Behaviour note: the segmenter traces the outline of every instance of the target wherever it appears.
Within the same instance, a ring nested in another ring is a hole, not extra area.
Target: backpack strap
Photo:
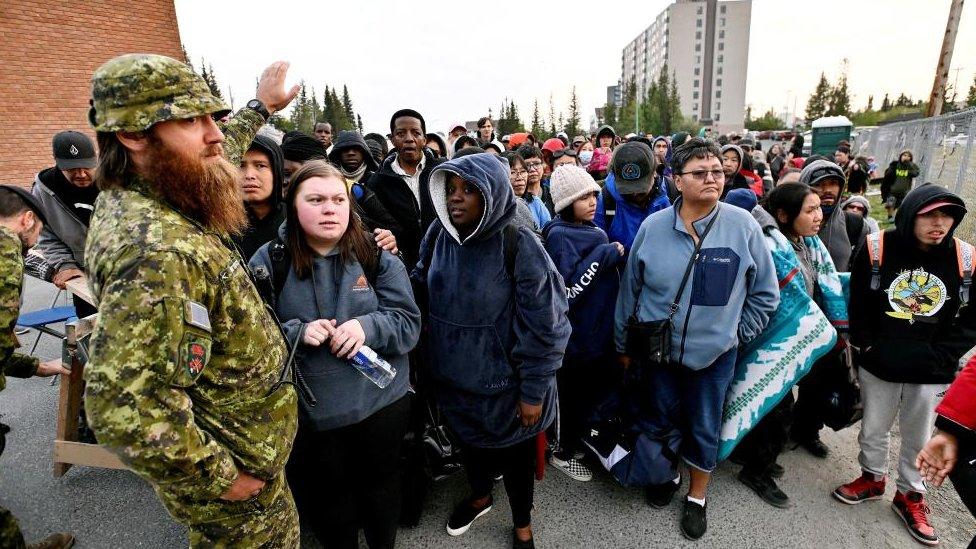
[[[968,304],[974,265],[974,255],[976,255],[976,249],[970,244],[958,238],[954,238],[956,246],[957,264],[962,282],[960,286],[960,301],[963,305]]]
[[[365,193],[361,183],[358,182],[351,185],[351,192],[354,197],[357,201],[362,200]]]
[[[616,211],[616,200],[611,194],[604,189],[602,193],[604,213],[604,223],[605,227],[600,227],[608,232],[613,223]]]
[[[880,289],[880,272],[883,256],[884,243],[883,232],[878,232],[867,235],[866,242],[867,250],[871,267],[871,272],[870,289],[876,291]]]

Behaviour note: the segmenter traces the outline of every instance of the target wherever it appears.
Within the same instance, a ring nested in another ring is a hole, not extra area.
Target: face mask
[[[579,153],[579,160],[584,166],[589,164],[591,162],[593,155],[593,151],[588,150],[584,150]]]

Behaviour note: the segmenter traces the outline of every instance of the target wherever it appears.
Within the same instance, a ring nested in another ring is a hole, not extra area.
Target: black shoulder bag
[[[628,320],[626,339],[626,354],[632,358],[650,365],[658,364],[663,365],[670,361],[671,349],[671,336],[673,329],[672,320],[679,308],[678,304],[685,288],[692,270],[698,258],[703,242],[721,212],[717,211],[713,217],[706,226],[697,243],[689,260],[677,293],[670,305],[667,319],[641,322],[638,318],[640,299],[644,284],[643,275],[643,266],[641,267],[640,286],[633,313]]]

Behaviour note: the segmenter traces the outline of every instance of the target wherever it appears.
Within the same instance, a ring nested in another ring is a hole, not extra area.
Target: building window
[[[714,117],[714,121],[716,122],[720,121],[720,114],[718,113],[716,113]]]
[[[716,111],[720,111],[721,109],[721,103],[716,101],[715,108]]]
[[[701,44],[696,42],[695,49],[696,52],[700,52],[701,50]]]
[[[719,42],[719,51],[724,51],[724,42]]]
[[[722,75],[723,73],[723,69],[720,65],[718,68],[717,66],[717,73],[718,75]]]
[[[722,54],[718,55],[718,63],[723,63],[724,59],[724,55],[720,55]]]
[[[694,73],[695,76],[699,76],[700,74],[700,68],[695,66]]]
[[[728,6],[723,5],[721,6],[720,7],[720,13],[723,15],[727,14],[726,13],[726,7]]]
[[[717,86],[721,86],[722,84],[722,80],[723,79],[719,78],[716,80],[716,84]]]
[[[725,32],[724,30],[720,30],[719,37],[720,39],[724,39],[725,37]]]
[[[701,19],[697,19],[696,22],[696,26],[697,28],[701,28],[702,26],[702,21]],[[724,22],[724,19],[723,20]]]
[[[703,9],[702,7],[698,7],[697,10],[697,14],[700,15],[703,13]]]
[[[726,26],[726,18],[724,17],[723,16],[720,20],[720,26],[722,27]]]
[[[694,91],[693,94],[693,99],[699,99],[699,93],[698,91]]]
[[[701,62],[701,56],[696,56],[696,64],[700,64]]]
[[[698,111],[699,107],[698,103],[694,103],[693,106],[693,111]]]
[[[716,90],[715,95],[716,98],[719,99],[721,98],[721,90]]]
[[[696,40],[700,40],[702,36],[702,32],[700,31],[696,31]]]
[[[693,83],[693,87],[696,88],[700,87],[699,86],[699,80],[697,79],[695,79]]]

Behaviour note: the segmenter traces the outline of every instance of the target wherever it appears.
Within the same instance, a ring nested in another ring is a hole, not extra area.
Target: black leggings
[[[794,398],[791,390],[785,396],[779,404],[767,413],[742,440],[733,453],[743,463],[746,474],[761,475],[766,473],[769,467],[775,462],[784,449],[788,439],[792,421]]]
[[[311,529],[325,548],[358,548],[358,529],[363,529],[368,546],[372,549],[392,548],[395,544],[401,500],[399,462],[401,444],[405,434],[409,415],[410,399],[408,395],[355,424],[323,432],[317,432],[300,428],[286,469],[288,478],[303,525]]]
[[[534,479],[536,460],[535,436],[511,446],[502,448],[481,448],[464,445],[462,449],[465,468],[474,500],[491,495],[495,477],[500,474],[504,475],[504,482],[511,507],[514,526],[519,529],[531,525],[531,511],[533,503]]]
[[[613,363],[610,357],[604,356],[583,361],[568,359],[564,360],[562,367],[557,371],[557,386],[559,398],[559,440],[560,452],[566,459],[571,458],[573,454],[584,449],[582,438],[588,431],[588,421],[598,403],[604,400],[614,385]]]

